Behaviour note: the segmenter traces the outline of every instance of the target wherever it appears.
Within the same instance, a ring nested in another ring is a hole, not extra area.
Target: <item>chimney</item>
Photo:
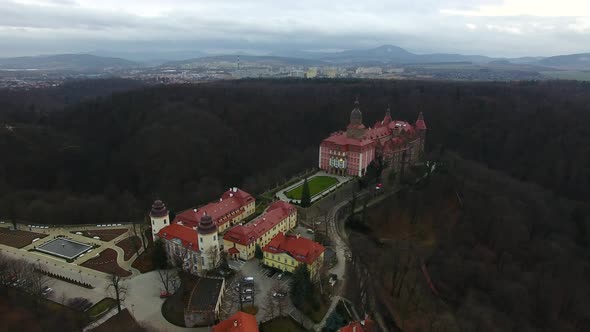
[[[362,326],[365,326],[365,320],[361,320],[360,323]]]
[[[237,192],[237,187],[233,187],[233,191],[236,192]]]
[[[196,207],[195,209],[192,210],[196,213],[197,211]]]
[[[300,238],[300,234],[298,233],[296,236],[297,240],[298,239]]]
[[[356,326],[357,325],[353,326],[353,332],[356,332],[357,328]]]
[[[236,327],[238,326],[238,321],[236,320],[234,320],[234,325],[233,323],[234,327]]]
[[[221,203],[223,199],[221,198],[219,200]]]

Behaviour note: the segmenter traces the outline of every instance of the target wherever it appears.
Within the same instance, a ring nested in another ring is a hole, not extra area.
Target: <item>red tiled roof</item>
[[[205,213],[211,216],[212,218],[218,226],[230,220],[235,214],[244,212],[244,206],[255,200],[252,196],[244,191],[236,188],[236,191],[232,191],[233,188],[224,193],[219,201],[212,202],[196,209],[196,213],[193,208],[186,210],[176,215],[174,222],[181,222],[186,225],[192,227],[196,226],[199,222],[201,218]]]
[[[348,325],[341,328],[338,332],[370,332],[374,331],[374,329],[375,323],[371,320],[368,318],[363,321],[357,321],[353,322]]]
[[[382,126],[375,128],[371,128],[366,131],[364,137],[372,140],[384,137],[390,135],[391,135],[391,131],[388,127],[384,126]]]
[[[291,204],[281,201],[275,201],[270,206],[262,215],[245,225],[239,225],[235,226],[225,233],[224,238],[226,240],[244,245],[247,245],[254,242],[272,228],[296,210]]]
[[[188,248],[194,251],[199,251],[198,242],[198,236],[197,231],[189,227],[174,223],[162,228],[158,233],[158,237],[168,240],[178,239],[182,241],[183,247]]]
[[[289,235],[285,235],[282,233],[278,233],[271,241],[268,245],[263,248],[263,251],[275,254],[280,253],[287,253],[298,261],[307,264],[311,264],[326,250],[323,246],[309,239],[302,237]]]
[[[345,133],[336,133],[325,139],[324,138],[324,142],[330,142],[339,145],[365,146],[369,145],[373,143],[373,140],[367,138],[359,139],[361,140],[358,139],[347,137]]]
[[[237,248],[233,247],[229,249],[228,252],[230,254],[238,254],[239,252],[239,250]]]
[[[213,332],[259,332],[255,316],[239,311],[227,319],[221,322],[213,327]]]

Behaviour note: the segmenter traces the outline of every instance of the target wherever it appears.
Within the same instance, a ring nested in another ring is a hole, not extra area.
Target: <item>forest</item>
[[[0,91],[0,216],[36,223],[62,224],[125,221],[142,216],[154,198],[161,198],[175,211],[214,200],[228,186],[240,186],[256,195],[301,171],[316,166],[318,143],[330,133],[345,127],[355,98],[359,97],[365,125],[370,125],[381,119],[389,104],[394,118],[414,121],[419,111],[423,112],[428,126],[427,151],[450,150],[521,180],[536,183],[558,194],[573,199],[584,200],[590,193],[590,109],[590,83],[561,81],[496,83],[407,81],[319,80],[247,80],[188,85],[146,87],[132,81],[112,79],[76,82],[49,89],[20,92]]]
[[[32,223],[62,224],[120,222],[143,218],[153,199],[160,198],[175,212],[216,199],[225,188],[236,185],[256,195],[317,164],[318,143],[328,134],[346,127],[354,99],[358,97],[366,126],[381,120],[389,104],[393,118],[414,121],[422,111],[428,127],[426,153],[447,166],[422,187],[401,195],[368,215],[372,227],[390,225],[380,234],[412,234],[417,226],[419,238],[412,245],[417,252],[409,258],[395,254],[396,242],[384,242],[370,234],[353,233],[351,240],[364,244],[358,254],[386,260],[382,267],[367,266],[385,288],[383,303],[408,299],[408,294],[423,294],[428,300],[414,306],[423,310],[418,317],[430,326],[418,324],[410,311],[396,313],[407,329],[476,331],[537,330],[584,331],[590,327],[588,203],[590,184],[590,83],[558,81],[490,82],[367,81],[363,80],[248,80],[172,86],[143,86],[132,81],[99,80],[69,84],[57,88],[20,92],[0,90],[0,219],[15,219]],[[424,263],[439,294],[434,301],[427,287],[406,287],[397,279],[421,280],[420,271],[414,268]],[[393,266],[404,267],[399,274]]]

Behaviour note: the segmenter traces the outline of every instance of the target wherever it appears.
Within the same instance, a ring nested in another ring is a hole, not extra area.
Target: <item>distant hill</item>
[[[290,57],[270,56],[238,55],[219,55],[217,56],[211,56],[178,61],[168,62],[162,65],[172,67],[197,65],[201,65],[211,63],[237,63],[238,56],[241,63],[245,63],[265,65],[273,65],[277,66],[286,65],[318,65],[323,63],[323,61],[310,59],[294,58]]]
[[[0,58],[0,69],[20,69],[24,70],[31,69],[54,71],[94,72],[101,72],[119,69],[138,67],[138,63],[120,58],[104,57],[86,54],[60,54],[56,55],[8,58]]]
[[[306,53],[310,55],[327,62],[343,64],[363,63],[368,64],[380,64],[384,63],[401,64],[433,63],[446,62],[486,62],[494,59],[485,56],[475,55],[448,54],[444,53],[428,54],[416,54],[394,45],[384,45],[376,48],[360,50],[348,50],[339,52],[323,53]],[[306,56],[303,52],[302,56]]]
[[[565,69],[573,69],[590,70],[590,53],[579,53],[581,54],[562,55],[550,57],[545,58],[538,61],[538,64],[551,67]]]

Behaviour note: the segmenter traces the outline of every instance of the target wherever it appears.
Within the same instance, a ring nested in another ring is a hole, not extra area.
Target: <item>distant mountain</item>
[[[103,57],[109,57],[120,58],[143,63],[149,65],[160,65],[160,64],[172,61],[177,61],[207,56],[210,54],[195,50],[176,50],[154,51],[119,51],[97,50],[90,53],[90,54]]]
[[[310,52],[298,54],[301,56],[308,56],[328,62],[340,64],[381,64],[385,63],[396,64],[415,64],[422,63],[453,62],[486,62],[494,59],[485,56],[475,55],[448,54],[444,53],[430,54],[416,54],[408,51],[400,47],[392,45],[384,45],[376,48],[359,50],[348,50],[339,52],[323,53],[312,53]]]
[[[217,56],[210,56],[185,60],[168,62],[162,65],[166,67],[177,67],[192,66],[216,63],[227,63],[225,64],[233,63],[237,64],[238,58],[239,57],[241,63],[282,66],[297,65],[306,65],[311,66],[324,64],[322,61],[310,59],[294,58],[290,57],[270,56],[240,55],[219,55]]]
[[[556,68],[567,69],[590,70],[590,53],[579,53],[581,54],[562,55],[550,57],[545,58],[538,61],[537,64]]]
[[[20,69],[24,70],[31,69],[51,71],[95,72],[97,73],[107,71],[128,68],[139,67],[138,63],[120,58],[104,57],[86,54],[60,54],[58,55],[39,56],[27,57],[5,58],[0,58],[0,69],[12,69],[16,70]]]

